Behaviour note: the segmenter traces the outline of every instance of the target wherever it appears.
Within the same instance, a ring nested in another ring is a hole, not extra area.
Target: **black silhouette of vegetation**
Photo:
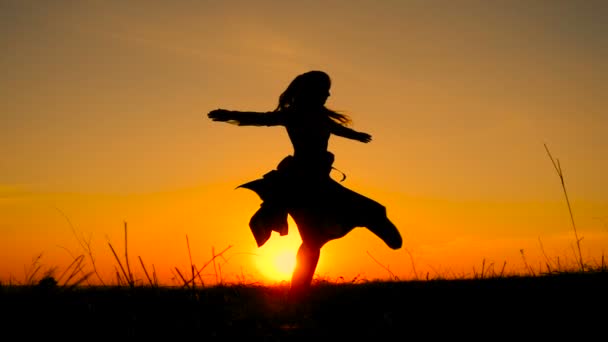
[[[288,286],[265,286],[230,284],[194,289],[177,287],[127,286],[91,286],[67,288],[43,281],[33,286],[14,286],[0,285],[0,302],[2,306],[3,336],[17,336],[27,340],[40,337],[50,339],[88,336],[98,338],[195,338],[199,340],[231,340],[237,338],[265,341],[299,341],[310,338],[336,338],[351,340],[401,338],[417,336],[463,338],[474,335],[484,339],[493,336],[520,338],[561,336],[570,332],[583,341],[595,334],[604,333],[607,298],[608,273],[587,271],[537,276],[510,276],[447,280],[341,283],[315,282],[305,301],[292,302]]]

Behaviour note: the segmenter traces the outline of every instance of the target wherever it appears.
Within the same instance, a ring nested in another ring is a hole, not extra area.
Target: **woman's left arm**
[[[371,135],[367,133],[357,131],[347,127],[335,122],[332,122],[331,133],[335,134],[335,135],[362,142],[367,143],[371,141],[372,139]]]

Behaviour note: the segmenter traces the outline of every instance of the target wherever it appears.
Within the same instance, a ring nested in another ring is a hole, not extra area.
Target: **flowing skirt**
[[[239,186],[254,191],[263,201],[257,212],[252,216],[249,225],[258,246],[261,247],[270,237],[273,230],[284,236],[288,233],[287,218],[289,214],[297,225],[302,241],[319,248],[327,242],[344,236],[356,227],[365,227],[384,241],[390,248],[397,249],[401,247],[402,241],[401,235],[393,223],[388,219],[385,207],[373,200],[349,189],[332,179],[329,175],[334,156],[328,152],[327,160],[318,167],[298,162],[294,157],[288,156],[281,161],[275,170],[266,173],[263,177]]]

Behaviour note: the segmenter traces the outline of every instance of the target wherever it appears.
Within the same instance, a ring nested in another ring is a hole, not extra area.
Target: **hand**
[[[224,122],[229,120],[229,113],[230,111],[223,109],[215,109],[217,110],[210,111],[208,114],[208,118],[209,118],[214,121],[219,121]]]
[[[357,140],[363,142],[363,143],[367,143],[371,141],[372,140],[372,136],[369,134],[361,132],[359,132],[357,138]]]

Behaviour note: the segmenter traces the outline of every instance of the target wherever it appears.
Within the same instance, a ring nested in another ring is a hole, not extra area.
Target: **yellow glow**
[[[274,261],[276,268],[280,273],[291,274],[295,267],[296,261],[296,257],[292,251],[285,251],[276,256]]]
[[[258,250],[256,254],[255,264],[258,270],[266,280],[273,282],[290,281],[292,274],[295,267],[297,250],[301,242],[297,229],[290,223],[290,233],[286,236],[282,237],[274,233],[270,240],[262,247]]]
[[[286,281],[290,279],[296,263],[296,254],[297,250],[283,249],[279,249],[262,256],[257,259],[256,265],[263,276],[272,281]]]

